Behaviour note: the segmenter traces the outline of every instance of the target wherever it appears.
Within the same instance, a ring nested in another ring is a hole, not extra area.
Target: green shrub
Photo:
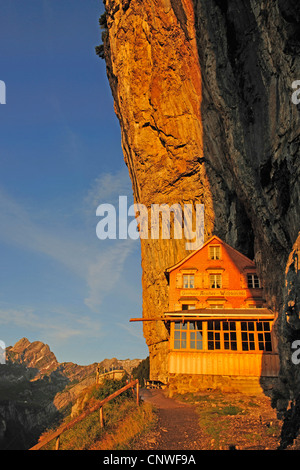
[[[101,45],[95,47],[95,51],[98,56],[103,59],[105,58],[104,44],[105,38],[108,33],[107,26],[107,19],[106,12],[105,12],[100,16],[99,20],[99,24],[102,31],[101,38],[102,36],[102,44],[99,44]]]
[[[132,375],[134,379],[139,379],[139,383],[142,387],[144,384],[144,379],[149,381],[150,366],[149,357],[147,357],[147,358],[141,361],[139,365],[132,370]]]

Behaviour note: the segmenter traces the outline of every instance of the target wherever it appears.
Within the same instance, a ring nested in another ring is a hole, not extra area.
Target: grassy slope
[[[111,401],[104,406],[104,428],[100,427],[99,410],[90,415],[71,429],[62,434],[60,438],[60,450],[101,450],[130,449],[132,442],[152,427],[156,421],[156,417],[150,404],[142,403],[137,407],[136,399],[133,395],[131,389]],[[108,396],[124,385],[122,382],[110,380],[100,386],[93,385],[86,390],[82,396],[82,412],[93,406],[96,402]],[[55,449],[55,442],[54,440],[42,449],[46,450],[51,450]],[[46,437],[47,433],[52,433],[55,429],[50,429],[40,437]],[[64,422],[66,422],[72,418],[68,417]]]

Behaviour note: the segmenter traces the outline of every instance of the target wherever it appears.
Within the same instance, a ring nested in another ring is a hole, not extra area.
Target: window
[[[202,323],[203,322],[200,321],[196,322],[189,322],[190,349],[201,350],[202,350],[203,346],[202,337],[203,339],[202,332]]]
[[[177,321],[172,324],[173,332],[173,349],[178,350],[192,351],[196,352],[205,351],[227,352],[240,351],[247,353],[272,352],[271,322],[262,320],[253,321],[207,320],[201,321]]]
[[[241,324],[241,328],[242,350],[245,351],[255,351],[255,350],[271,352],[272,350],[271,333],[270,326],[270,322],[266,321],[261,322],[249,321],[242,321]]]
[[[194,288],[194,275],[188,274],[187,275],[183,275],[183,288],[186,289],[190,288]]]
[[[207,328],[208,350],[218,350],[222,349],[229,350],[237,350],[237,344],[236,321],[220,321],[212,320],[208,321]]]
[[[224,349],[227,350],[237,350],[237,341],[236,326],[236,322],[232,321],[226,321],[222,322],[223,329]]]
[[[222,279],[221,274],[210,274],[209,278],[210,280],[210,287],[211,289],[216,288],[221,288],[222,286]]]
[[[175,322],[174,327],[174,349],[186,349],[187,347],[187,323],[177,322]]]
[[[254,326],[254,322],[241,322],[241,328],[242,346],[242,350],[245,351],[251,350],[255,350],[255,343]]]
[[[213,246],[209,246],[209,258],[213,260],[219,260],[220,258],[220,246],[216,246],[212,245]]]
[[[270,323],[268,322],[257,322],[256,325],[258,340],[259,350],[262,350],[270,352],[272,351],[271,332]]]
[[[207,331],[208,339],[208,350],[214,350],[221,349],[221,344],[220,340],[221,336],[221,322],[219,321],[208,321]]]
[[[198,321],[194,322],[174,322],[174,349],[183,349],[202,350],[203,346],[202,337],[202,321]]]
[[[260,281],[257,275],[255,274],[248,274],[247,277],[248,288],[260,288]]]
[[[196,306],[195,304],[182,304],[182,310],[193,310],[197,307]]]

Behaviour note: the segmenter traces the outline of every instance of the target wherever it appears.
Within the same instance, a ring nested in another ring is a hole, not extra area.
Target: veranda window
[[[267,321],[263,322],[245,321],[241,323],[241,327],[242,349],[244,351],[255,351],[255,350],[271,352],[272,348],[271,334],[270,323]]]
[[[207,322],[207,326],[208,350],[237,350],[237,343],[236,322],[232,321],[219,321],[213,320]]]
[[[199,350],[203,349],[202,323],[201,321],[197,321],[193,322],[174,322],[174,349],[186,349]]]
[[[196,322],[189,322],[189,330],[190,336],[189,334],[190,344],[190,349],[201,350],[203,349],[203,340],[202,327],[202,323],[203,322],[200,321]]]
[[[246,321],[205,320],[201,321],[183,321],[174,322],[172,328],[173,328],[172,347],[176,350],[203,351],[220,351],[267,352],[272,352],[271,323],[268,321]]]

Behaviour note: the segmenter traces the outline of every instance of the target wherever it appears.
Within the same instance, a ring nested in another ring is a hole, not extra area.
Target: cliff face
[[[285,388],[284,394],[295,393],[293,378],[297,372],[290,367],[290,339],[295,323],[286,321],[286,305],[292,305],[291,316],[299,316],[299,292],[286,286],[287,263],[299,232],[299,108],[291,100],[293,81],[300,78],[299,52],[300,48],[299,28],[300,14],[299,1],[288,0],[105,0],[107,29],[104,40],[104,53],[117,116],[120,122],[124,155],[132,182],[135,201],[149,206],[155,203],[203,203],[205,207],[205,236],[215,234],[251,258],[255,259],[266,290],[268,304],[278,315],[277,328],[282,361],[282,383]],[[167,309],[167,286],[163,271],[187,254],[183,240],[149,240],[141,240],[143,279],[143,318],[162,315]],[[161,322],[144,322],[144,333],[150,352],[152,377],[164,379],[168,333]],[[299,276],[294,263],[293,271],[295,279]]]
[[[201,81],[196,40],[194,12],[190,1],[181,6],[180,2],[160,1],[155,2],[134,0],[130,2],[106,1],[108,34],[105,42],[106,56],[109,78],[115,102],[115,109],[121,125],[124,154],[133,185],[135,202],[144,204],[150,209],[151,204],[204,203],[206,211],[206,232],[211,235],[214,224],[214,213],[211,190],[203,160],[203,147],[201,109]],[[143,279],[143,314],[146,318],[160,315],[168,308],[167,285],[163,270],[186,255],[185,240],[148,239],[141,240]],[[151,373],[153,378],[165,379],[165,369],[168,333],[162,322],[144,324],[144,330],[151,357]]]

